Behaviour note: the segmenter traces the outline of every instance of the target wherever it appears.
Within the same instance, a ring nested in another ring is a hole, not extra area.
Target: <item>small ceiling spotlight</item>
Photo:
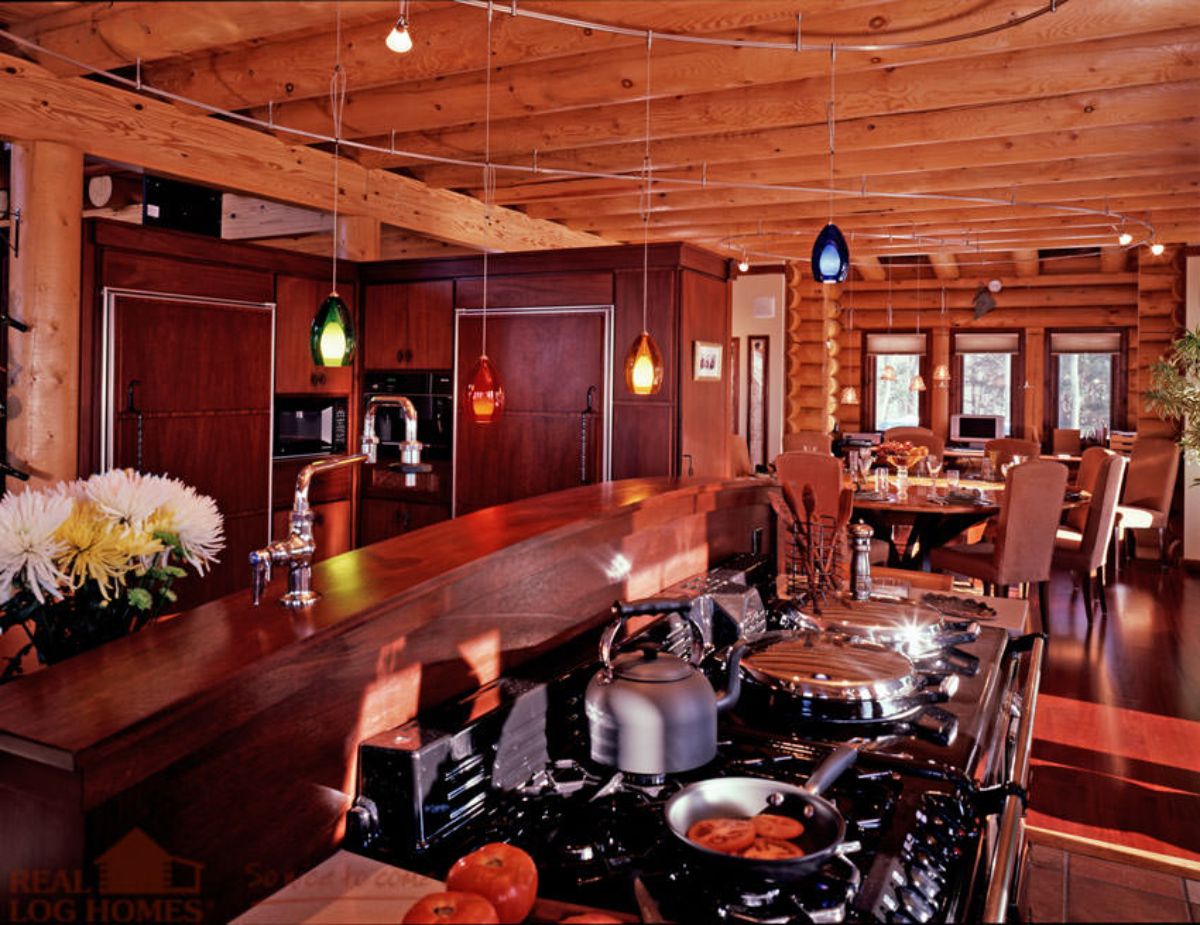
[[[386,45],[393,53],[402,54],[412,51],[414,44],[409,29],[408,17],[403,7],[408,5],[406,1],[402,6],[401,12],[393,28],[385,40]]]
[[[750,264],[745,254],[744,253],[738,264],[738,270],[743,273],[749,272]]]
[[[1118,242],[1120,246],[1127,247],[1133,242],[1133,236],[1128,230],[1121,230],[1118,237]]]
[[[1150,245],[1150,252],[1155,256],[1160,256],[1164,253],[1165,245],[1160,242],[1156,241]]]

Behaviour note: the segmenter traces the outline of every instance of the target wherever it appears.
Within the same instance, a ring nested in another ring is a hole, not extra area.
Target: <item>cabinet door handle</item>
[[[310,381],[313,387],[324,386],[327,380],[325,373],[317,373],[313,372],[310,377]]]
[[[315,526],[320,526],[324,525],[325,519],[324,515],[322,513],[318,513],[314,515],[314,519],[313,521]]]
[[[399,363],[405,362],[405,349],[399,349],[396,354],[396,358]]]

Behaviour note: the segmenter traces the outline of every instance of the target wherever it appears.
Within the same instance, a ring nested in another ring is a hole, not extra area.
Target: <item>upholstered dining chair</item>
[[[930,455],[940,458],[944,457],[945,444],[942,438],[929,429],[920,427],[894,427],[886,430],[883,436],[884,441],[893,441],[904,442],[927,447]]]
[[[1165,559],[1165,533],[1180,462],[1180,452],[1175,442],[1167,438],[1137,437],[1130,457],[1123,496],[1117,510],[1120,517],[1116,528],[1118,535],[1118,553],[1122,549],[1128,529],[1154,529],[1158,531],[1160,560]]]
[[[829,434],[813,431],[799,431],[783,435],[783,452],[811,452],[828,454],[832,452],[832,438]]]
[[[1052,560],[1053,569],[1070,571],[1076,574],[1082,587],[1086,613],[1090,621],[1094,615],[1094,593],[1099,590],[1102,613],[1107,614],[1107,594],[1098,574],[1105,563],[1117,520],[1117,507],[1127,462],[1124,456],[1109,453],[1102,458],[1093,482],[1092,499],[1086,510],[1086,517],[1082,532],[1061,527],[1057,532]]]
[[[727,439],[727,454],[730,470],[730,475],[735,478],[746,477],[754,475],[754,468],[751,461],[747,444],[744,438],[736,434],[728,434]]]
[[[997,453],[994,464],[997,468],[1011,462],[1014,456],[1021,456],[1027,460],[1037,459],[1041,452],[1039,444],[1035,441],[1012,438],[1001,438],[988,441],[983,445],[985,454]]]
[[[1052,434],[1052,453],[1057,454],[1078,455],[1081,450],[1081,430],[1075,429],[1055,428]]]
[[[994,589],[1004,595],[1010,585],[1038,585],[1039,603],[1044,628],[1047,624],[1048,602],[1048,584],[1054,547],[1067,479],[1067,467],[1060,463],[1035,459],[1010,468],[1006,477],[994,541],[971,544],[957,544],[931,550],[930,558],[933,568],[981,580],[988,594]]]
[[[1095,446],[1089,448],[1082,453],[1074,487],[1094,495],[1103,463],[1114,453],[1106,448]],[[1084,530],[1088,515],[1089,505],[1084,505],[1065,512],[1063,522],[1066,527],[1080,533]]]
[[[827,453],[794,451],[782,453],[774,461],[776,476],[782,486],[789,486],[791,496],[797,504],[802,503],[803,487],[810,484],[813,488],[815,517],[836,517],[843,485],[841,460]],[[777,547],[780,551],[778,565],[782,575],[785,564],[783,552],[791,541],[790,523],[780,521]],[[873,538],[871,545],[871,560],[873,564],[887,561],[891,547],[885,538]],[[794,506],[789,500],[789,508]]]

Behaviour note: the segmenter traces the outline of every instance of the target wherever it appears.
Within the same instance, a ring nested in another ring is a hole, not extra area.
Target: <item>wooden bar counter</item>
[[[330,854],[337,845],[355,785],[356,744],[599,624],[613,598],[640,599],[752,546],[752,533],[761,527],[764,552],[774,534],[768,482],[760,480],[643,479],[583,487],[488,509],[327,560],[314,567],[314,587],[324,595],[311,609],[295,613],[278,605],[286,580],[276,575],[261,607],[252,606],[247,592],[231,595],[0,689],[0,898],[9,921],[35,898],[115,891],[100,878],[125,854],[148,850],[139,830],[178,868],[195,872],[190,882],[163,884],[157,893],[183,903],[176,921],[224,921]]]

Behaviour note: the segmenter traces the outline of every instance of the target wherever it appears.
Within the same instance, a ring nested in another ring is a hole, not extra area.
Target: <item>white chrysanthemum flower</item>
[[[136,531],[142,530],[146,522],[173,494],[169,479],[159,476],[141,474],[130,469],[113,470],[90,477],[84,484],[87,497],[95,503],[102,513],[118,524]]]
[[[185,558],[200,574],[204,574],[209,564],[218,561],[216,557],[224,546],[223,519],[213,499],[178,481],[171,480],[171,491],[163,510],[169,530],[177,536]]]
[[[63,493],[27,491],[19,494],[9,494],[0,501],[0,604],[14,596],[14,585],[18,584],[31,592],[41,604],[48,595],[56,600],[62,598],[61,588],[70,582],[54,561],[66,548],[54,534],[71,513],[73,501]]]

